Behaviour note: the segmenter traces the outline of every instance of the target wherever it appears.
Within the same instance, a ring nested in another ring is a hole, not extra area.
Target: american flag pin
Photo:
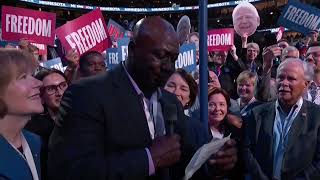
[[[304,118],[308,117],[307,116],[307,115],[304,111],[302,114],[303,119]]]

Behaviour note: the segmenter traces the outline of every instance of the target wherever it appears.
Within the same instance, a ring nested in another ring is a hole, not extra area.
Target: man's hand
[[[26,38],[22,38],[21,40],[20,38],[19,44],[19,48],[25,50],[29,49],[28,48],[28,46],[30,43]]]
[[[224,144],[224,145],[221,150],[216,153],[213,158],[209,160],[209,165],[214,165],[216,168],[217,172],[221,172],[222,174],[226,171],[233,169],[237,161],[237,151],[236,144],[235,140],[231,139]]]
[[[248,34],[243,34],[243,36],[241,36],[242,44],[242,48],[247,48],[247,44]]]
[[[235,45],[232,45],[230,51],[230,53],[234,60],[237,61],[239,59],[236,53],[236,49]]]
[[[181,155],[180,146],[180,136],[176,134],[169,136],[164,136],[156,138],[154,140],[150,148],[149,149],[154,163],[155,169],[166,167],[167,167],[174,164],[179,161]]]
[[[80,57],[78,52],[74,49],[72,49],[68,51],[65,57],[69,63],[68,67],[69,66],[74,68],[78,66],[79,61]]]
[[[277,57],[281,56],[282,50],[281,48],[276,45],[271,45],[273,46],[270,46],[264,49],[262,54],[263,56],[263,71],[265,72],[269,72],[271,69],[273,64],[273,60]]]

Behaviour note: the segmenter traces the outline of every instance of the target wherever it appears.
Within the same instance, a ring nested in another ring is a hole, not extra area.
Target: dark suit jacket
[[[222,67],[221,69],[221,73],[218,77],[220,83],[222,88],[227,91],[231,98],[233,99],[237,99],[238,97],[236,90],[236,79],[238,76],[242,71],[242,70],[238,63],[233,60],[232,61],[231,55],[228,54],[226,62]],[[213,71],[217,74],[216,67],[213,63],[209,63],[208,66],[209,69]]]
[[[15,149],[0,135],[0,179],[3,180],[33,180],[33,178],[29,167],[27,163]],[[39,137],[38,136],[27,131],[23,131],[23,135],[25,136],[26,141],[27,141],[34,159],[38,174],[39,178],[41,177],[40,166],[40,154],[41,142]]]
[[[319,180],[320,178],[320,110],[319,106],[306,101],[304,101],[301,109],[294,121],[290,129],[288,143],[284,155],[281,173],[281,178],[284,180],[297,179],[310,179]],[[245,137],[243,147],[243,153],[247,169],[252,178],[256,180],[271,178],[273,169],[273,127],[275,116],[275,102],[271,102],[255,107],[244,121],[244,127]]]
[[[122,179],[139,180],[148,179],[148,157],[145,148],[149,147],[152,142],[141,100],[135,91],[122,66],[120,65],[114,69],[103,74],[92,78],[84,79],[70,86],[64,95],[61,105],[59,122],[61,126],[56,126],[53,131],[49,144],[49,177],[53,179],[77,179],[75,180],[86,179],[91,180]],[[187,156],[189,150],[187,146],[189,137],[181,104],[174,95],[163,90],[161,101],[162,109],[169,104],[174,104],[177,108],[178,116],[178,120],[175,127],[175,132],[181,136],[183,147],[182,157]],[[173,177],[181,177],[184,172],[180,171],[185,168],[180,168],[179,173],[170,169],[170,173],[175,172]],[[166,120],[168,115],[164,113],[164,119]],[[159,177],[157,173],[154,178]]]

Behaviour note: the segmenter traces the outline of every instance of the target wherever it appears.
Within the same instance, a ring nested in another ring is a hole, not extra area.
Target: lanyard
[[[23,149],[24,155],[11,143],[8,140],[8,142],[16,151],[27,163],[32,174],[33,178],[33,180],[39,180],[39,178],[36,167],[33,157],[32,153],[28,144],[23,134],[21,132],[22,149]]]
[[[240,109],[240,115],[245,116],[246,114],[246,110],[250,104],[254,102],[256,100],[254,96],[247,104],[248,105],[246,105],[241,109],[241,100],[239,97],[237,101],[239,106],[241,110]]]
[[[293,106],[289,113],[287,117],[283,120],[280,117],[279,110],[277,107],[276,114],[277,118],[279,118],[280,122],[281,123],[277,123],[280,125],[281,133],[281,138],[280,140],[282,144],[285,142],[285,138],[286,138],[288,134],[290,129],[289,128],[290,126],[293,122],[293,120],[297,115],[300,109],[299,110],[298,105],[294,105],[296,106]]]

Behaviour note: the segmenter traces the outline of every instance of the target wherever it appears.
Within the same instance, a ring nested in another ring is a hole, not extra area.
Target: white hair
[[[281,59],[281,61],[283,61],[289,58],[286,58],[287,54],[290,52],[296,52],[298,57],[299,57],[300,53],[298,49],[296,47],[292,46],[289,46],[285,48],[282,50]]]
[[[299,52],[299,51],[296,47],[292,46],[287,46],[289,47],[284,48],[282,52],[283,53],[288,53],[290,51],[295,51]]]
[[[258,11],[257,10],[251,3],[244,1],[240,3],[234,8],[234,9],[232,13],[232,17],[234,20],[235,16],[235,15],[240,8],[248,8],[252,10],[256,17],[259,17]]]
[[[306,62],[305,62],[298,58],[288,58],[284,61],[280,63],[282,64],[279,65],[277,69],[277,74],[278,72],[281,67],[290,63],[298,64],[298,67],[302,68],[304,73],[304,79],[307,81],[311,81],[313,78],[314,74],[314,70],[313,66]]]

